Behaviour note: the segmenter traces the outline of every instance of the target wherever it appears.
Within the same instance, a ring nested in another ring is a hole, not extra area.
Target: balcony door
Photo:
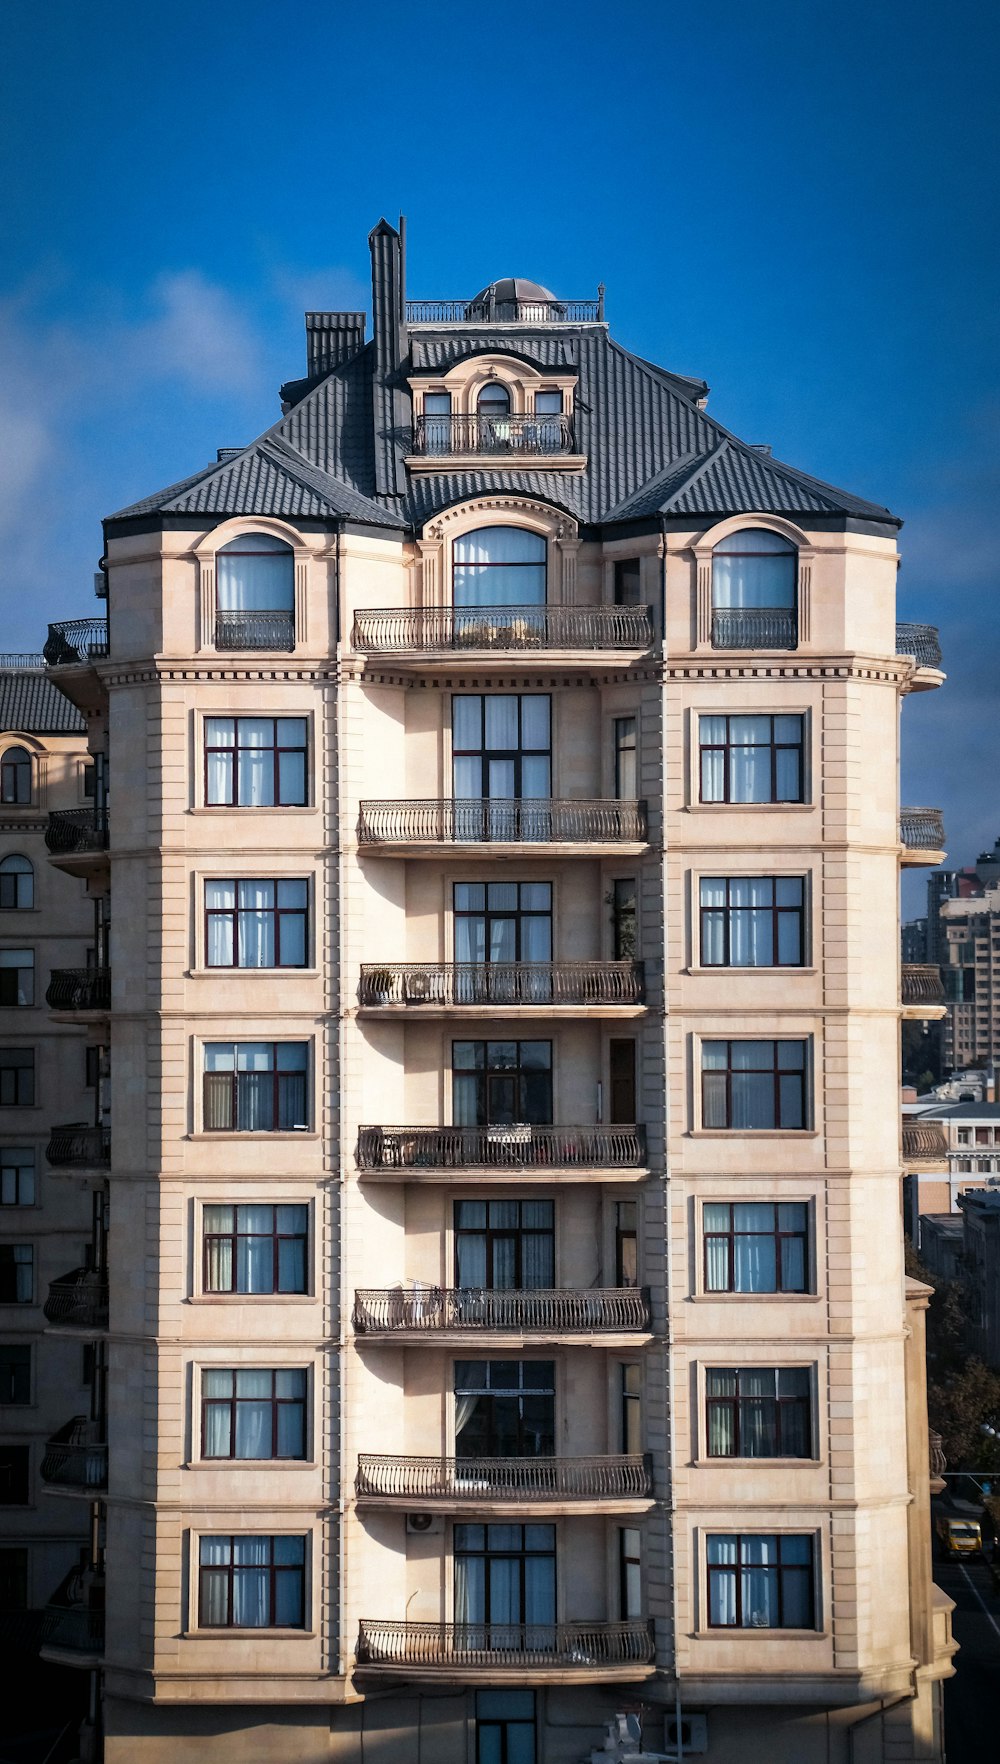
[[[523,609],[544,608],[546,597],[546,541],[542,536],[516,527],[496,526],[481,528],[455,538],[453,549],[453,604],[456,609]]]
[[[456,1361],[454,1376],[455,1412],[455,1451],[457,1474],[474,1459],[552,1457],[555,1449],[555,1424],[554,1361]]]
[[[499,1652],[521,1652],[527,1647],[555,1647],[555,1527],[551,1525],[456,1525],[454,1529],[454,1608],[460,1648],[491,1648]],[[525,1637],[526,1626],[537,1632]]]
[[[551,797],[551,700],[547,694],[493,694],[489,695],[457,695],[452,699],[453,781],[457,839],[468,841],[537,839],[549,837],[549,814],[542,805]]]
[[[545,1002],[552,996],[552,889],[550,883],[492,882],[488,883],[455,883],[453,896],[455,961],[458,965],[455,988],[456,1003]]]
[[[454,1125],[470,1127],[508,1126],[515,1124],[549,1125],[552,1120],[552,1043],[547,1040],[505,1041],[455,1041],[452,1045],[452,1112]]]
[[[552,1201],[500,1199],[496,1200],[465,1200],[454,1203],[455,1283],[459,1289],[514,1291],[550,1289],[554,1286],[554,1206]]]

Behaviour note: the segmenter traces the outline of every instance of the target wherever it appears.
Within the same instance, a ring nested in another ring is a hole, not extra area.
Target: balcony
[[[506,465],[517,466],[526,460],[532,463],[544,458],[548,468],[582,468],[586,458],[575,450],[572,420],[566,414],[494,414],[420,415],[415,421],[410,452],[405,463],[413,470],[453,469],[456,461]]]
[[[928,1173],[948,1173],[948,1149],[946,1132],[939,1122],[909,1117],[903,1117],[901,1134],[902,1160],[906,1168]]]
[[[366,1175],[398,1181],[402,1171],[407,1179],[462,1180],[478,1172],[491,1180],[510,1174],[521,1180],[534,1177],[547,1181],[559,1173],[591,1181],[624,1173],[638,1177],[645,1174],[646,1156],[645,1127],[638,1125],[559,1126],[514,1123],[484,1126],[363,1126],[358,1130],[357,1167]]]
[[[42,1613],[39,1627],[42,1658],[57,1663],[83,1668],[98,1668],[102,1664],[105,1640],[104,1579],[97,1571],[74,1568],[65,1578]]]
[[[945,837],[941,809],[902,807],[899,813],[899,839],[903,849],[901,860],[903,864],[915,865],[935,865],[943,862]]]
[[[364,1454],[359,1457],[356,1491],[359,1503],[405,1508],[443,1505],[456,1512],[482,1511],[496,1506],[504,1511],[532,1509],[546,1514],[564,1506],[571,1511],[632,1511],[648,1507],[654,1493],[648,1460],[640,1456],[613,1456],[576,1458],[516,1457],[449,1459]]]
[[[62,870],[80,877],[88,877],[105,863],[109,844],[109,818],[107,809],[82,808],[50,812],[45,835],[45,841],[53,863]]]
[[[111,1143],[111,1131],[109,1126],[95,1126],[79,1123],[52,1127],[45,1155],[51,1167],[82,1171],[93,1170],[102,1171],[110,1168]]]
[[[941,973],[939,967],[929,964],[902,963],[901,972],[901,1002],[903,1019],[912,1020],[936,1020],[945,1016],[947,1010]]]
[[[91,1495],[107,1488],[108,1451],[107,1444],[94,1438],[94,1423],[83,1416],[77,1416],[47,1441],[40,1469],[41,1478],[49,1487],[76,1494]]]
[[[108,619],[100,619],[61,621],[48,624],[48,636],[43,649],[43,659],[49,667],[85,666],[109,656]]]
[[[356,613],[352,641],[356,651],[374,655],[387,654],[414,659],[449,658],[457,652],[468,658],[517,655],[542,659],[553,651],[564,657],[575,653],[590,658],[597,653],[618,654],[623,666],[647,653],[654,639],[650,608],[592,604],[588,606],[438,607],[373,609]]]
[[[407,300],[405,304],[406,321],[408,325],[542,324],[560,323],[566,324],[604,322],[603,293],[595,300],[559,300],[521,299],[477,301],[457,300]]]
[[[577,1006],[611,1015],[633,1015],[644,1007],[645,992],[642,962],[624,961],[552,963],[424,963],[362,964],[358,1000],[363,1009],[422,1009],[426,1015],[456,1010],[487,1010],[491,1016],[518,1015],[526,1008],[548,1011]]]
[[[43,1307],[45,1317],[54,1329],[62,1329],[92,1336],[104,1333],[108,1329],[109,1313],[109,1291],[107,1281],[94,1271],[82,1267],[50,1284],[48,1297]]]
[[[798,617],[795,608],[761,608],[717,608],[712,611],[711,640],[712,648],[726,650],[795,650],[798,642]]]
[[[649,839],[645,802],[594,799],[572,800],[537,799],[451,799],[361,802],[358,835],[360,847],[391,847],[415,854],[435,855],[441,846],[494,844],[572,847],[611,846],[641,848]]]
[[[355,1292],[354,1325],[357,1334],[371,1338],[407,1337],[444,1340],[448,1337],[529,1336],[559,1339],[566,1337],[645,1337],[651,1330],[650,1304],[647,1289],[623,1288],[572,1290],[530,1289],[445,1289],[429,1286],[411,1289],[366,1289]]]
[[[216,649],[222,651],[293,651],[295,642],[293,612],[277,610],[243,611],[217,611],[215,615],[214,641]]]
[[[941,668],[942,656],[938,629],[932,625],[916,623],[903,622],[896,625],[896,653],[900,656],[913,657],[915,664],[915,672],[909,684],[911,690],[917,691],[935,688],[943,682],[944,676]]]
[[[460,1624],[362,1619],[356,1651],[359,1669],[395,1674],[416,1681],[427,1678],[490,1684],[498,1674],[513,1673],[519,1683],[615,1680],[631,1680],[653,1674],[655,1653],[651,1627],[642,1621],[553,1623],[548,1625]]]
[[[46,993],[46,1002],[54,1016],[76,1018],[82,1016],[100,1017],[109,1014],[111,1002],[110,969],[93,967],[80,969],[53,969]]]

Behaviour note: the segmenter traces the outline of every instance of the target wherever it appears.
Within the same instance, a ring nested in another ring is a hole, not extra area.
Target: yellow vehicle
[[[942,1515],[936,1519],[936,1532],[942,1548],[948,1556],[964,1556],[982,1553],[982,1539],[979,1521]]]

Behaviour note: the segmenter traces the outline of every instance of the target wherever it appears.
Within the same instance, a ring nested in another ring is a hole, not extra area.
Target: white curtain
[[[518,528],[489,527],[466,534],[453,541],[453,605],[463,608],[527,606],[544,605],[546,596],[546,542],[542,537]]]
[[[290,547],[269,535],[255,534],[234,541],[217,552],[217,603],[220,611],[292,611],[294,602],[294,555]]]
[[[250,880],[239,883],[239,930],[240,966],[248,968],[267,968],[275,965],[275,940],[274,931],[275,883],[267,881]]]
[[[797,554],[789,542],[777,534],[757,529],[735,533],[715,547],[713,555],[713,606],[719,608],[791,608],[795,601]]]
[[[236,900],[236,891],[234,881],[208,881],[206,885],[207,926],[206,930],[207,944],[206,955],[207,965],[230,967],[235,964],[232,915]]]

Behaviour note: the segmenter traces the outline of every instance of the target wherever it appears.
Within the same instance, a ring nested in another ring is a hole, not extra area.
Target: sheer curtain
[[[270,1539],[262,1536],[233,1538],[233,1625],[239,1627],[266,1627],[270,1621],[269,1604],[269,1583]]]
[[[760,1370],[743,1370],[740,1379],[740,1455],[746,1457],[773,1457],[777,1449],[775,1386],[774,1371]]]
[[[236,1373],[236,1426],[235,1457],[249,1459],[266,1459],[272,1457],[272,1376],[269,1371],[241,1370]]]
[[[731,1043],[731,1108],[733,1129],[767,1129],[775,1126],[775,1095],[774,1074],[771,1068],[772,1044],[768,1042],[743,1041]],[[766,1060],[768,1069],[762,1069]]]
[[[230,967],[235,964],[232,915],[236,904],[236,885],[230,881],[208,881],[206,885],[206,909],[207,913],[206,934],[206,965]]]
[[[241,717],[239,727],[240,743],[237,757],[239,778],[238,799],[241,806],[274,806],[274,721],[270,718]]]
[[[773,897],[773,882],[767,878],[733,878],[729,882],[730,928],[730,965],[737,967],[772,966],[775,962],[771,908]]]
[[[725,962],[725,926],[726,882],[721,878],[702,878],[700,885],[701,927],[701,961],[703,965],[722,966]]]
[[[233,1282],[232,1235],[215,1235],[222,1233],[231,1233],[233,1229],[232,1211],[231,1207],[207,1205],[203,1211],[203,1230],[205,1237],[205,1274],[207,1291],[231,1291]]]
[[[773,1207],[765,1203],[740,1203],[735,1207],[734,1274],[734,1287],[737,1292],[767,1292],[777,1290]]]
[[[294,554],[287,544],[269,535],[253,534],[240,537],[220,549],[216,557],[217,580],[217,603],[220,611],[292,611],[294,601]]]
[[[707,1543],[707,1559],[709,1571],[709,1621],[712,1626],[735,1626],[738,1618],[736,1568],[738,1557],[738,1541],[735,1537],[709,1536]]]
[[[200,1621],[201,1625],[224,1626],[230,1621],[229,1606],[229,1573],[232,1556],[232,1540],[228,1537],[203,1537],[200,1541]]]
[[[232,1451],[231,1404],[233,1374],[229,1371],[204,1370],[202,1377],[203,1417],[203,1455],[207,1458],[219,1457],[228,1458]]]
[[[267,881],[251,880],[238,883],[240,966],[250,968],[267,968],[275,965],[275,883]]]
[[[546,595],[546,542],[541,536],[514,527],[487,527],[462,535],[453,542],[453,600],[456,608],[544,606]]]
[[[237,1239],[237,1290],[247,1293],[270,1293],[273,1289],[273,1208],[268,1205],[245,1205],[240,1208],[240,1234]]]
[[[713,606],[719,608],[790,608],[794,605],[797,555],[793,546],[778,534],[763,529],[749,529],[733,534],[719,543],[713,551]]]

